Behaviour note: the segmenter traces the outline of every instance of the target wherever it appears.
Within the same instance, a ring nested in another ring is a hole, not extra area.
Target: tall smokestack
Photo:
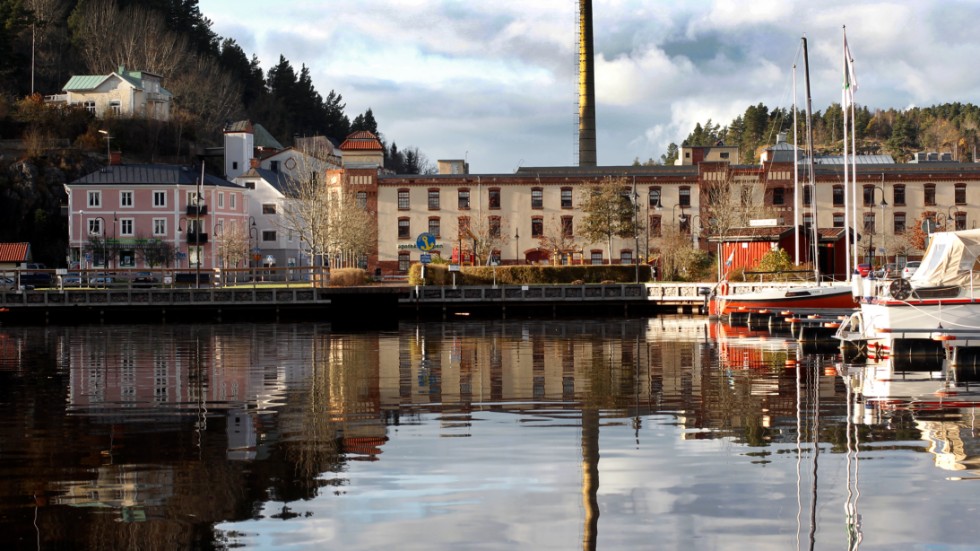
[[[579,140],[579,166],[596,166],[595,90],[593,34],[592,29],[592,0],[579,0]]]

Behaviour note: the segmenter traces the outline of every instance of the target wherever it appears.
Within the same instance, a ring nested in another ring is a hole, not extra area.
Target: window
[[[683,207],[687,207],[691,206],[691,188],[688,186],[683,186],[679,188],[679,206]]]
[[[428,210],[439,210],[440,204],[439,189],[428,189]]]
[[[489,236],[493,238],[497,238],[501,237],[501,218],[498,216],[489,216],[488,222]]]
[[[166,192],[162,191],[153,191],[153,207],[166,207]]]
[[[270,161],[270,169],[271,171],[276,173],[280,172],[280,161],[276,160],[272,160],[274,161]]]
[[[102,219],[98,218],[93,218],[88,220],[89,235],[102,235],[103,231],[102,224]]]
[[[532,237],[539,238],[543,236],[543,217],[533,217],[531,223],[531,229]]]
[[[805,229],[809,229],[812,228],[813,224],[813,215],[810,213],[805,213],[803,216],[803,225]]]
[[[730,153],[728,152],[720,152],[720,158],[723,159],[729,159],[730,155]]]
[[[84,108],[90,113],[95,114],[96,112],[96,103],[93,101],[85,101],[84,104]]]
[[[662,215],[651,215],[649,221],[649,227],[650,235],[654,237],[660,237],[662,234]]]
[[[428,221],[428,232],[432,234],[437,237],[441,237],[441,222],[439,217],[431,217]]]
[[[166,235],[167,231],[167,226],[166,219],[156,218],[152,220],[153,228],[153,236],[161,236]]]
[[[121,112],[121,104],[119,100],[110,100],[109,105],[109,112],[114,115],[119,115]]]
[[[844,187],[841,185],[833,185],[833,206],[844,206]]]
[[[120,191],[120,208],[129,208],[133,207],[133,191]]]
[[[966,183],[955,183],[954,198],[954,203],[957,205],[966,205]]]
[[[898,184],[893,187],[893,203],[898,206],[904,206],[906,201],[905,196],[905,184]]]
[[[590,260],[592,265],[602,265],[603,263],[602,250],[590,250]]]
[[[924,206],[936,206],[936,184],[932,183],[928,183],[924,185]]]
[[[803,185],[803,204],[806,206],[810,206],[812,203],[812,188],[808,185]]]
[[[905,213],[901,212],[894,213],[893,230],[894,234],[903,234],[906,230],[906,218]]]
[[[955,212],[954,214],[955,226],[955,230],[957,231],[966,230],[966,212]]]
[[[458,189],[458,210],[468,210],[470,207],[470,193],[469,189]]]
[[[134,235],[134,220],[130,218],[119,219],[120,229],[120,236],[130,236]]]
[[[233,170],[237,170],[238,168],[238,162],[233,160],[232,165]]]
[[[531,209],[543,209],[543,189],[539,187],[531,188]]]
[[[648,204],[649,208],[662,208],[661,201],[661,188],[658,186],[649,188],[648,197]]]
[[[691,216],[686,216],[682,214],[679,218],[679,222],[678,225],[680,233],[686,234],[690,234],[691,222]]]
[[[101,207],[101,191],[87,191],[87,203],[88,207]]]
[[[410,252],[398,252],[398,270],[401,272],[407,272],[410,267]]]
[[[561,216],[561,229],[563,237],[571,237],[574,235],[573,230],[573,216]]]
[[[573,191],[571,187],[562,187],[560,191],[561,195],[561,209],[569,209],[573,208]]]
[[[273,242],[277,240],[277,232],[274,230],[262,230],[262,242]]]
[[[231,193],[229,197],[230,201],[230,208],[234,210],[236,207],[237,199],[237,195],[233,193]]]
[[[410,193],[408,189],[399,189],[397,193],[397,205],[398,210],[409,210],[410,206]]]
[[[501,209],[501,193],[499,188],[490,188],[488,191],[488,197],[489,209]]]
[[[620,252],[620,264],[633,264],[633,255],[631,250],[624,250]]]
[[[355,196],[356,204],[359,209],[363,210],[367,210],[367,192],[362,191],[358,191]]]
[[[398,236],[399,239],[410,239],[410,231],[409,218],[405,217],[400,217],[397,222]]]
[[[777,206],[784,205],[785,201],[785,188],[779,187],[773,189],[772,204]]]
[[[457,221],[458,233],[458,238],[461,239],[467,237],[469,232],[470,225],[470,221],[469,217],[465,216],[460,216]]]
[[[262,214],[267,215],[272,215],[276,214],[276,204],[262,204]]]
[[[833,213],[833,227],[838,228],[844,228],[844,217],[843,213]]]
[[[874,199],[875,190],[875,186],[871,185],[863,185],[863,206],[868,207],[875,206]]]
[[[119,250],[119,266],[125,268],[130,268],[135,267],[135,255],[133,250],[129,249],[125,250]]]
[[[225,196],[224,192],[219,192],[217,196],[217,204],[218,208],[224,208],[224,202]]]
[[[875,214],[870,212],[863,213],[863,222],[864,232],[871,234],[875,234]]]

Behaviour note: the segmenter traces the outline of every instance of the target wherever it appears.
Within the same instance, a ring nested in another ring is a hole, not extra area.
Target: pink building
[[[124,269],[177,268],[196,268],[209,269],[247,265],[249,237],[247,190],[219,177],[203,174],[200,168],[155,164],[114,164],[65,185],[68,194],[70,266],[84,268]]]

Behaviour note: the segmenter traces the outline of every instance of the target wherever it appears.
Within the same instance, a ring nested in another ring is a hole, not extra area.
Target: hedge
[[[490,285],[494,283],[494,276],[498,285],[599,283],[605,282],[622,283],[635,283],[637,270],[635,265],[583,265],[561,266],[529,265],[492,267],[488,266],[461,266],[460,271],[455,273],[455,284],[460,285]],[[421,264],[411,264],[408,280],[411,285],[449,285],[453,283],[453,275],[445,264],[428,264],[425,269],[425,282],[421,277]],[[650,280],[650,268],[642,264],[639,268],[639,282],[646,282]]]

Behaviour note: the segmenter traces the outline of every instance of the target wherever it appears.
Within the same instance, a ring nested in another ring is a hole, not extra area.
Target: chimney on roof
[[[110,165],[122,165],[121,155],[121,151],[111,151],[110,154]]]
[[[250,159],[250,168],[255,169],[256,169],[260,168],[260,160],[257,158],[254,158],[254,157]]]

